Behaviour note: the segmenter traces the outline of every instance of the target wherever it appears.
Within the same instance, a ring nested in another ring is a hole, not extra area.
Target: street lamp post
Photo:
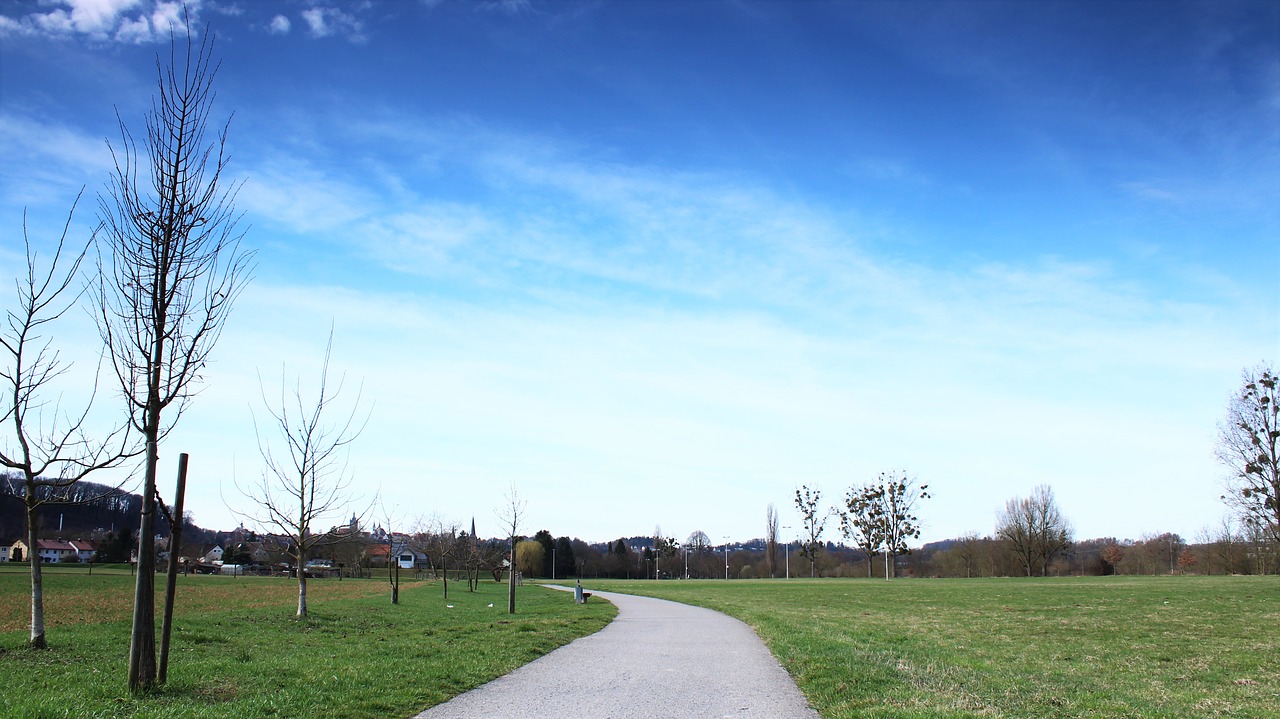
[[[729,536],[725,535],[724,538],[726,540],[725,545],[725,579],[728,580],[729,578]]]
[[[792,540],[788,539],[784,551],[786,570],[786,579],[789,579],[789,549],[791,541]],[[790,526],[783,526],[782,529],[790,529]]]

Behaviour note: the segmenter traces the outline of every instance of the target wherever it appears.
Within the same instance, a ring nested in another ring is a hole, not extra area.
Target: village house
[[[37,543],[37,549],[42,561],[48,563],[74,563],[80,561],[80,556],[76,547],[69,542],[57,540],[51,540],[39,539]],[[10,545],[10,556],[13,561],[27,561],[31,554],[26,540],[20,539]]]
[[[384,567],[388,566],[393,556],[401,569],[425,568],[429,566],[429,560],[426,554],[411,548],[405,544],[373,544],[366,549],[364,555],[370,567]]]
[[[76,553],[76,561],[84,563],[90,562],[95,558],[98,546],[92,542],[81,540],[72,540],[67,543],[74,548]]]

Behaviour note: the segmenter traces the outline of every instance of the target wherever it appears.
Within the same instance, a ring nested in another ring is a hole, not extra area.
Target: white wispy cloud
[[[315,38],[323,38],[333,36],[342,36],[352,42],[363,42],[367,39],[364,33],[364,23],[354,15],[336,7],[313,7],[304,10],[301,14],[311,36]]]
[[[0,197],[7,203],[18,206],[40,206],[74,196],[76,189],[83,185],[95,185],[105,178],[113,166],[104,138],[87,136],[80,129],[54,121],[15,113],[0,113],[0,179]]]
[[[533,4],[528,0],[486,0],[478,5],[480,9],[512,15],[522,14],[534,11]]]
[[[272,18],[268,27],[269,31],[274,34],[288,34],[291,29],[291,22],[285,15],[277,15]]]
[[[383,208],[378,201],[373,189],[346,178],[333,177],[301,161],[285,158],[266,160],[255,166],[241,169],[249,176],[236,202],[239,206],[258,217],[286,227],[292,233],[305,234],[339,229],[369,213]]]
[[[199,26],[197,20],[201,7],[201,0],[66,0],[51,0],[48,4],[56,6],[47,12],[32,13],[19,17],[0,16],[0,34],[39,35],[54,37],[83,36],[98,42],[146,43],[169,40],[171,32],[187,32],[184,10],[192,20],[192,31]]]

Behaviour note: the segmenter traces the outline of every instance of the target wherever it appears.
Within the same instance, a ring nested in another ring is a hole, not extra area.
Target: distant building
[[[51,563],[73,563],[81,561],[79,552],[75,546],[69,542],[57,540],[46,540],[42,539],[37,541],[37,550],[42,562]],[[32,554],[25,539],[21,539],[10,545],[10,556],[13,561],[27,561]]]
[[[72,546],[76,551],[77,561],[82,562],[90,562],[95,558],[98,547],[95,543],[83,540],[71,540],[68,544]]]

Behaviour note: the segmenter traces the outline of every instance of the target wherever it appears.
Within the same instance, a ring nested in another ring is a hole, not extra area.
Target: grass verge
[[[578,637],[595,632],[607,624],[617,610],[603,601],[577,607],[567,593],[531,586],[519,589],[516,616],[506,614],[506,586],[484,581],[475,594],[451,585],[447,604],[435,582],[401,583],[400,605],[391,605],[386,584],[377,580],[314,581],[309,583],[310,617],[300,621],[293,617],[296,582],[273,578],[189,577],[180,582],[167,686],[141,699],[128,696],[125,679],[130,629],[128,618],[133,583],[128,576],[96,572],[92,575],[61,573],[45,577],[50,651],[27,650],[25,628],[12,628],[12,605],[25,609],[29,587],[23,574],[0,574],[0,598],[8,631],[0,632],[0,675],[5,677],[0,713],[6,719],[198,717],[203,718],[318,717],[385,719],[408,716],[506,673]]]
[[[1083,717],[1137,717],[1163,719],[1198,717],[1277,717],[1280,704],[1280,577],[1108,577],[1034,580],[798,580],[590,582],[592,588],[661,597],[712,608],[742,619],[757,631],[823,717],[897,719],[979,717],[1038,718]]]

